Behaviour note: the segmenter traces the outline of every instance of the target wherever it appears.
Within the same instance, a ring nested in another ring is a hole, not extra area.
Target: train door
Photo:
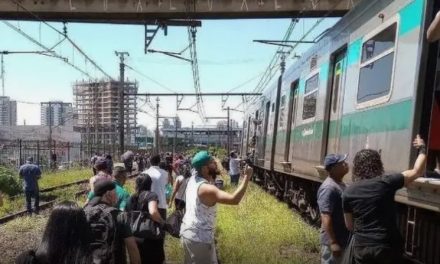
[[[267,144],[267,135],[269,122],[270,110],[270,102],[269,100],[266,104],[264,114],[264,121],[262,137],[261,145],[262,147],[258,160],[260,166],[263,166],[264,164],[266,150]]]
[[[296,114],[298,97],[299,80],[295,80],[297,81],[292,82],[290,89],[289,104],[287,127],[286,139],[284,160],[291,165],[290,160],[290,154],[291,138],[292,128],[294,127]]]
[[[341,51],[339,51],[333,55],[332,75],[331,84],[330,96],[328,109],[329,113],[328,116],[327,135],[327,139],[326,154],[334,153],[338,153],[339,149],[339,145],[341,133],[341,127],[342,109],[344,89],[345,70],[346,64],[346,50],[345,48]]]

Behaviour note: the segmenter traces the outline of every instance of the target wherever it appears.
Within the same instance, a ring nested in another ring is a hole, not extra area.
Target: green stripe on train
[[[400,16],[400,21],[399,36],[405,35],[416,28],[420,27],[422,23],[422,17],[424,9],[424,0],[415,0],[400,10],[399,14]]]
[[[332,121],[330,128],[329,135],[332,138],[336,136],[336,126],[339,121],[340,127],[340,137],[349,137],[354,135],[375,133],[404,130],[409,128],[411,123],[412,109],[413,104],[412,100],[407,100],[401,102],[388,105],[381,107],[349,114],[343,116],[341,120],[337,121]],[[324,121],[319,121],[299,126],[292,131],[293,141],[300,141],[321,140],[323,132]],[[285,131],[281,131],[276,135],[284,141]]]

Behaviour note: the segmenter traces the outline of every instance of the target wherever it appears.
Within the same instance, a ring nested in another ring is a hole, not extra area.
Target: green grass
[[[39,181],[39,185],[40,189],[43,189],[55,186],[57,186],[90,178],[92,175],[90,169],[78,169],[76,170],[72,170],[60,171],[53,173],[43,174],[41,179]],[[67,188],[59,190],[55,190],[47,193],[40,193],[40,203],[46,200],[53,200],[49,197],[57,197],[57,201],[66,200],[75,200],[74,194],[83,188],[80,186],[72,186]],[[25,198],[23,194],[11,199],[7,196],[3,197],[4,205],[0,209],[0,217],[20,211],[25,209]]]
[[[39,181],[39,185],[40,189],[43,189],[55,186],[57,186],[77,181],[82,180],[88,179],[93,176],[92,173],[91,169],[86,169],[68,170],[45,174],[44,173]]]
[[[319,244],[318,231],[307,224],[297,215],[293,213],[284,203],[279,202],[272,196],[264,192],[256,185],[251,183],[248,188],[247,192],[240,204],[236,206],[218,205],[216,238],[219,258],[222,263],[260,263],[264,264],[271,263],[319,263]]]

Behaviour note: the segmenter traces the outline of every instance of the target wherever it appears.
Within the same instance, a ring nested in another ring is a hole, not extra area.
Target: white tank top
[[[216,205],[209,207],[201,202],[198,195],[198,189],[203,184],[210,184],[205,179],[197,176],[197,173],[194,173],[189,180],[186,189],[186,208],[180,231],[181,237],[197,242],[208,243],[212,243],[214,240],[216,213]]]

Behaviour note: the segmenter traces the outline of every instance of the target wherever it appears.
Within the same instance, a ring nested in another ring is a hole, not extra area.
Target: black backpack
[[[93,263],[96,264],[105,263],[109,263],[113,264],[114,260],[113,253],[115,249],[116,231],[116,220],[113,215],[113,214],[117,209],[104,204],[97,204],[91,206],[87,205],[84,209],[88,222],[91,228],[93,240],[91,244],[91,248],[93,256]]]

